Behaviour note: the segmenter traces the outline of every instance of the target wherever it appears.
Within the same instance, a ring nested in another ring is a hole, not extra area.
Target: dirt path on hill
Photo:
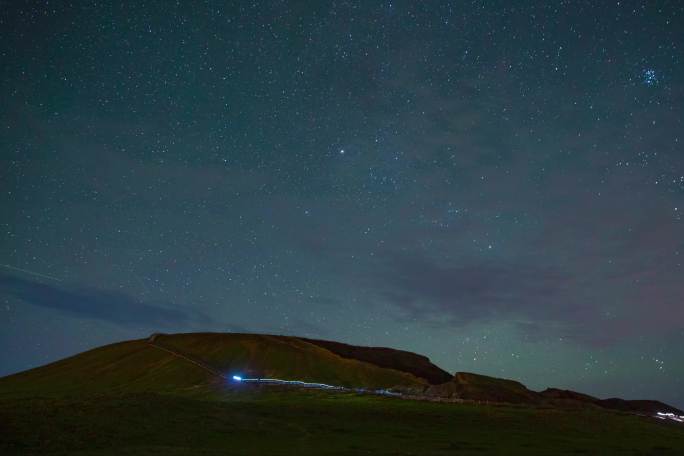
[[[164,351],[178,358],[183,359],[209,372],[213,375],[224,379],[227,378],[226,376],[206,363],[199,359],[191,356],[186,355],[176,350],[162,345],[155,341],[155,342],[148,341],[148,345]]]

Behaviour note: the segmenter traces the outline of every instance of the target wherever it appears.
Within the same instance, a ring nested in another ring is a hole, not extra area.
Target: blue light
[[[373,394],[387,396],[401,396],[401,394],[388,389],[377,389],[355,388],[331,385],[323,383],[313,382],[307,382],[299,380],[288,380],[273,378],[245,378],[239,375],[232,375],[231,377],[233,381],[247,384],[282,385],[286,385],[305,388],[312,388],[342,391],[353,391],[364,394]]]

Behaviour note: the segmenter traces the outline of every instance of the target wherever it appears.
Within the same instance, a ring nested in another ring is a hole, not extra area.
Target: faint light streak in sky
[[[62,282],[62,280],[58,278],[48,275],[36,272],[21,268],[6,264],[0,264],[0,267],[20,272],[38,277],[44,278],[52,280],[59,282]]]

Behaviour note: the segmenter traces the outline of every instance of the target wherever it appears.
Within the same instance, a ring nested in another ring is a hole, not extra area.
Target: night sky
[[[517,379],[532,388],[565,387],[596,395],[659,399],[684,407],[684,4],[677,1],[544,1],[380,2],[370,1],[321,2],[37,2],[2,1],[0,16],[0,375],[34,367],[95,346],[156,332],[225,331],[278,333],[394,347],[423,353],[448,371],[469,371]]]

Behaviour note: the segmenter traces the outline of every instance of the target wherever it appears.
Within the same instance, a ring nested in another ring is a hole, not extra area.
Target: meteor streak
[[[58,278],[44,274],[28,270],[10,265],[6,264],[0,264],[0,267],[20,272],[38,277],[44,278],[52,280],[59,282],[62,282],[62,280]]]

